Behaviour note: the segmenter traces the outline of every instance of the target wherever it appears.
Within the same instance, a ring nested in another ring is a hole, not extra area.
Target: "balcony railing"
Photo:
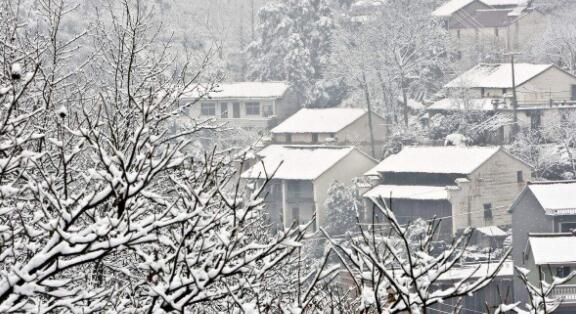
[[[551,297],[556,299],[560,299],[565,303],[576,303],[576,284],[567,284],[565,285],[560,285],[553,289],[552,294],[551,292]]]

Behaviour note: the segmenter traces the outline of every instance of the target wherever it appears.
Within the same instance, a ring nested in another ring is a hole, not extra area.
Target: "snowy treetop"
[[[303,108],[287,119],[275,128],[270,131],[273,133],[334,133],[343,129],[361,117],[368,113],[366,110],[358,108],[317,108],[313,109],[309,108]]]
[[[491,98],[468,99],[452,98],[445,98],[435,102],[427,108],[430,110],[446,110],[448,111],[457,110],[490,111],[494,110],[494,105]]]
[[[385,159],[375,167],[367,172],[365,175],[376,175],[381,172],[414,173],[433,173],[456,174],[469,174],[475,170],[499,151],[499,147],[458,147],[454,146],[424,147],[413,146],[411,147],[406,147],[396,154],[392,155]]]

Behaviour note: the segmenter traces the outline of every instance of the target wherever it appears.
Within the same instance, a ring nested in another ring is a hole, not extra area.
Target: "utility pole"
[[[515,70],[515,55],[519,53],[510,52],[506,55],[510,55],[511,72],[512,84],[512,94],[513,92],[512,99],[513,119],[513,123],[511,133],[510,141],[512,141],[515,137],[518,132],[519,127],[518,124],[518,103],[516,87]]]
[[[372,157],[376,159],[375,143],[374,138],[372,116],[372,111],[369,91],[365,73],[366,72],[362,71],[362,83],[366,102],[368,111],[368,120],[370,137],[371,149]]]
[[[250,0],[251,2],[251,35],[252,43],[255,39],[255,25],[254,6],[255,0]]]

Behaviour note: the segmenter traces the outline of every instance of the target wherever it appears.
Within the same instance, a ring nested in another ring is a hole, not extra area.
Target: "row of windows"
[[[269,117],[273,115],[273,108],[272,104],[264,104],[263,106],[258,102],[246,102],[245,105],[245,115],[252,116],[260,116]],[[240,118],[240,103],[236,102],[232,103],[219,103],[220,111],[220,117],[223,118]],[[217,112],[216,103],[201,103],[201,116],[216,116]],[[229,114],[230,106],[232,110],[231,115]]]

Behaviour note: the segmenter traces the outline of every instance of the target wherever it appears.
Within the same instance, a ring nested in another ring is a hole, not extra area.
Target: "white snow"
[[[336,133],[354,122],[361,117],[368,113],[366,110],[357,108],[336,108],[314,109],[305,108],[300,110],[276,127],[271,130],[271,133]]]
[[[437,101],[427,108],[430,110],[444,110],[449,111],[460,110],[485,111],[490,111],[494,110],[493,100],[490,98],[470,99],[450,98],[445,98]]]
[[[262,158],[262,162],[258,162],[242,174],[242,178],[265,178],[265,172],[270,176],[277,169],[278,169],[273,178],[279,179],[294,180],[313,180],[317,178],[337,163],[343,158],[356,149],[351,147],[313,146],[283,145],[269,145],[257,154]]]
[[[492,263],[482,263],[466,265],[459,267],[454,267],[450,269],[439,277],[440,280],[459,280],[470,277],[472,278],[478,278],[484,276],[488,273],[493,272],[498,266],[497,261]],[[512,277],[514,274],[514,266],[513,261],[510,260],[503,262],[501,270],[495,275],[498,277]]]
[[[496,226],[483,226],[485,227],[480,227],[476,228],[477,231],[485,235],[492,237],[503,237],[507,236],[506,232],[503,231],[503,230]]]
[[[557,233],[555,234],[529,234],[529,240],[530,250],[536,265],[561,264],[569,264],[576,263],[576,240],[576,236],[566,233]]]
[[[436,147],[422,146],[414,146],[410,147],[406,147],[396,154],[392,155],[385,159],[375,167],[367,172],[365,175],[376,175],[380,172],[415,173],[435,173],[468,174],[472,172],[499,151],[499,147],[481,147],[475,146],[467,147],[445,146]]]
[[[449,0],[449,1],[445,3],[435,10],[432,14],[433,16],[442,17],[448,17],[452,15],[454,13],[474,2],[476,0]]]
[[[239,82],[221,83],[216,87],[214,92],[209,93],[206,97],[213,99],[225,99],[248,98],[279,98],[283,96],[290,86],[288,82],[274,81],[270,81],[268,82]],[[197,88],[183,95],[186,98],[197,98],[203,95],[209,86],[200,84]]]
[[[425,200],[448,200],[449,196],[446,187],[436,186],[421,186],[399,185],[379,185],[362,195],[367,198],[381,198],[385,199],[389,198],[398,199]]]
[[[564,213],[569,214],[575,214],[576,212],[576,193],[576,181],[568,181],[566,182],[542,182],[530,183],[527,187],[533,194],[541,205],[546,211],[546,213],[551,215]]]
[[[512,88],[512,72],[510,63],[503,63],[501,64],[480,64],[462,74],[444,86],[448,88]],[[539,64],[517,63],[514,70],[516,87],[523,84],[545,71],[555,66],[551,64]]]
[[[476,1],[483,3],[489,6],[512,6],[525,5],[527,1],[525,0],[449,0],[441,6],[435,10],[432,14],[433,16],[442,17],[448,17],[472,3]]]

